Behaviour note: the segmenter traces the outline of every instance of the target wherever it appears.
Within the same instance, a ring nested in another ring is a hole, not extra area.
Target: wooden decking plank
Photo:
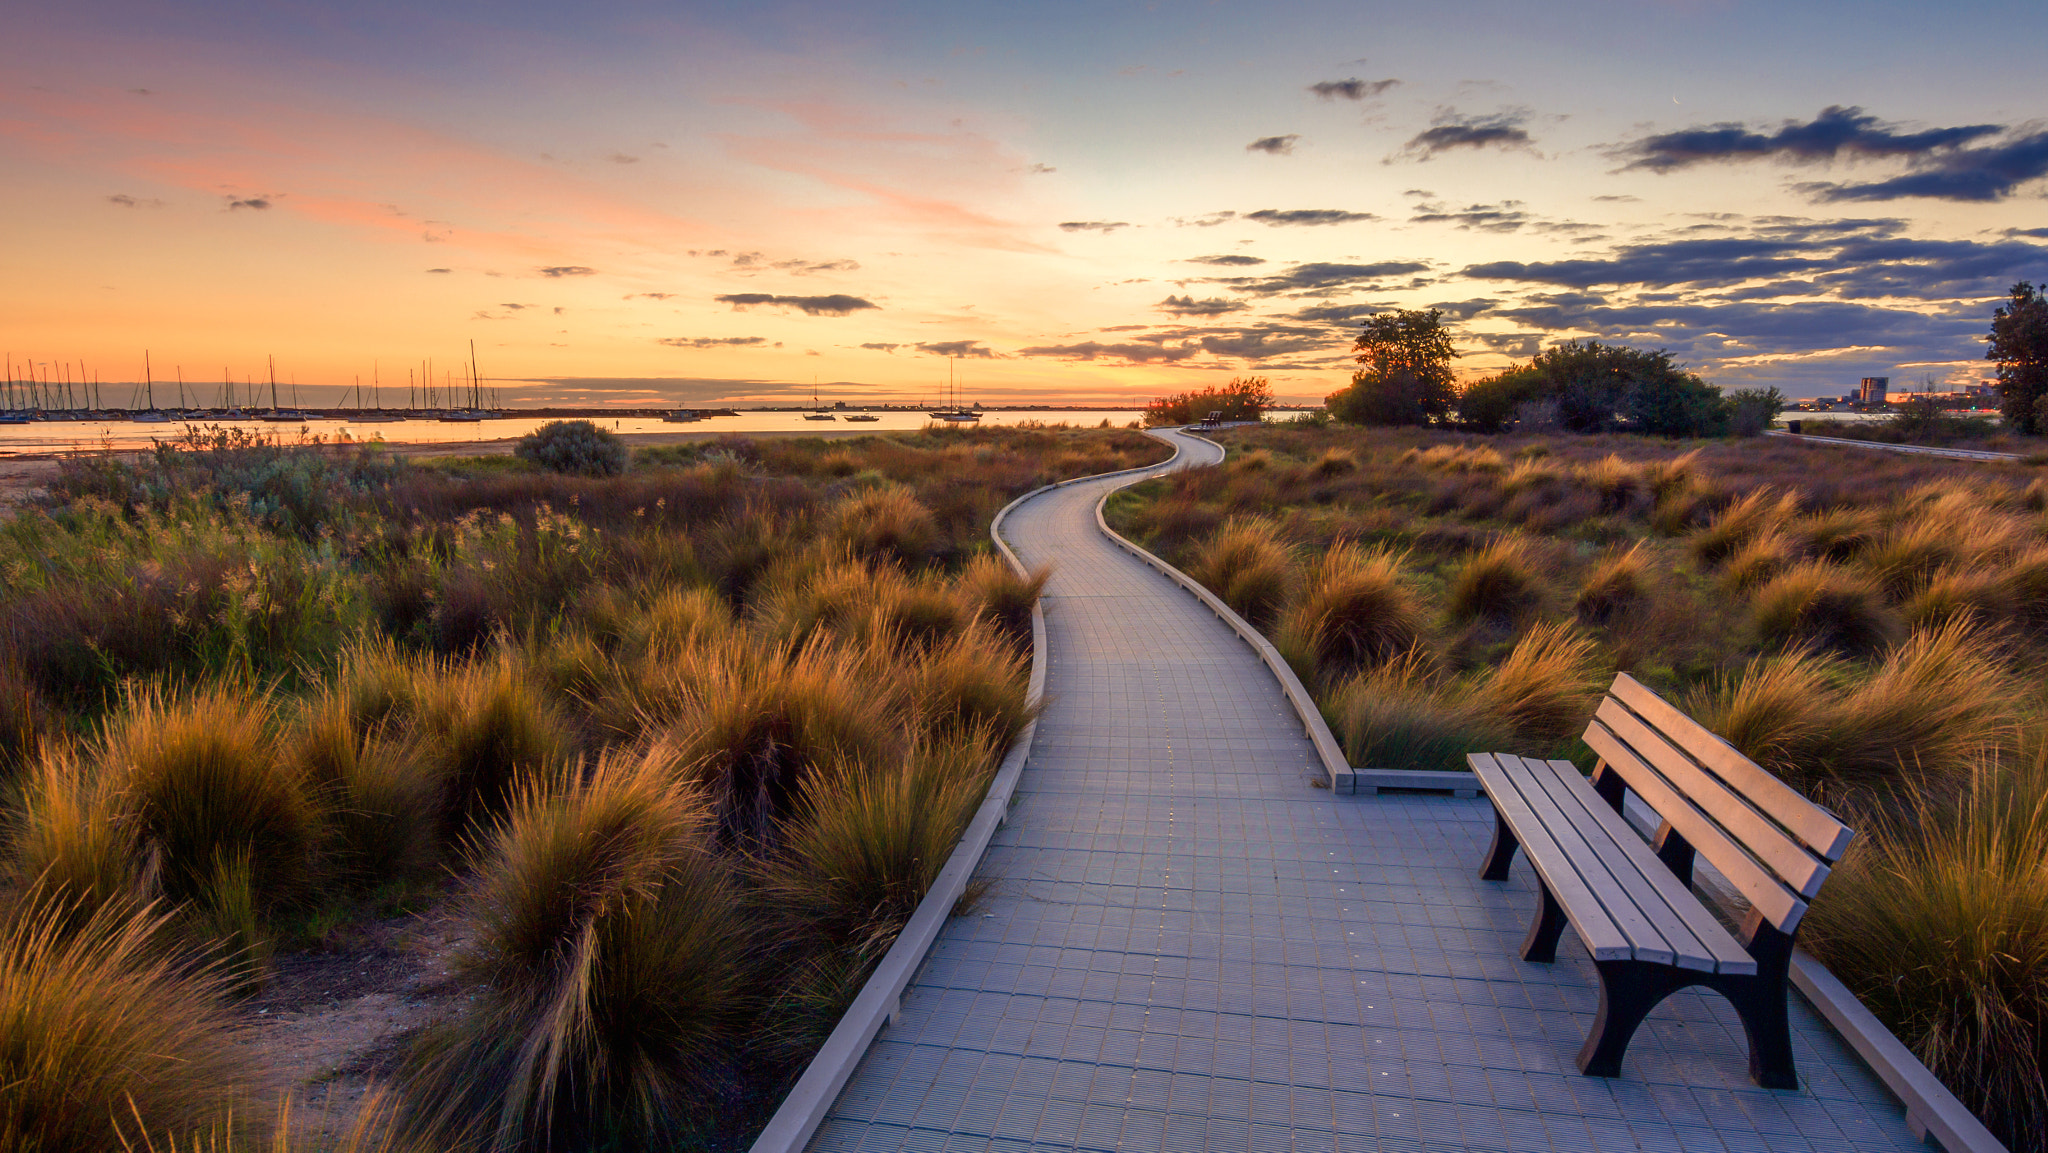
[[[1492,801],[1513,828],[1525,856],[1564,909],[1575,931],[1595,960],[1621,960],[1634,958],[1635,949],[1586,887],[1584,880],[1572,869],[1544,826],[1537,820],[1511,776],[1492,754],[1472,754],[1467,758]]]
[[[1679,919],[1704,950],[1705,971],[1732,973],[1756,973],[1756,962],[1704,905],[1703,900],[1679,881],[1629,823],[1585,783],[1570,762],[1553,762],[1559,787],[1551,791],[1564,808],[1565,820],[1592,822],[1603,829],[1617,851],[1651,891],[1669,914]]]

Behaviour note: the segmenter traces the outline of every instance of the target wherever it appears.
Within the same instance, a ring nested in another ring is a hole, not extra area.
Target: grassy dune
[[[1593,762],[1577,737],[1608,679],[1623,669],[1673,698],[1760,763],[1847,817],[1862,833],[1813,908],[1803,939],[2016,1150],[2048,1151],[2048,911],[2042,878],[2048,867],[2048,702],[2039,673],[2048,655],[2048,481],[2026,466],[1955,463],[1762,441],[1676,443],[1628,437],[1509,436],[1275,426],[1220,433],[1233,451],[1225,465],[1175,474],[1112,499],[1111,522],[1190,573],[1266,630],[1310,687],[1356,766],[1451,769],[1481,748]]]
[[[269,980],[273,959],[378,908],[439,904],[459,926],[461,1010],[417,1039],[394,1081],[340,1145],[352,1149],[724,1148],[744,1141],[853,997],[938,870],[1006,745],[1027,721],[1029,614],[1045,575],[1019,576],[988,550],[988,519],[1008,499],[1043,482],[1160,459],[1166,449],[1132,432],[1018,428],[758,444],[741,439],[646,452],[623,477],[585,480],[496,463],[412,468],[357,450],[283,450],[230,436],[194,440],[133,465],[93,458],[69,465],[46,503],[0,526],[0,1109],[0,1143],[15,1149],[288,1149],[309,1141],[233,1024],[234,1002]]]

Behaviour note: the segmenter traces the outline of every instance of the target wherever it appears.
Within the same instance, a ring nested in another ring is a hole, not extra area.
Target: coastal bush
[[[1394,659],[1424,643],[1427,625],[1419,599],[1404,580],[1401,557],[1381,550],[1367,550],[1347,545],[1330,549],[1306,579],[1302,594],[1289,605],[1279,624],[1274,643],[1304,678],[1328,684]]]
[[[1189,575],[1216,592],[1225,603],[1254,625],[1264,628],[1274,624],[1288,598],[1294,571],[1293,557],[1269,522],[1256,518],[1233,518],[1201,547],[1189,567]]]
[[[514,446],[515,455],[551,472],[590,477],[610,477],[624,474],[629,460],[628,450],[617,436],[587,420],[559,420],[545,423],[521,438]]]

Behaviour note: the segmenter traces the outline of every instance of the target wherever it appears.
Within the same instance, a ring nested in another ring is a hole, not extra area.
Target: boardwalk
[[[1524,863],[1509,886],[1485,885],[1473,876],[1490,830],[1487,802],[1433,797],[1339,797],[1311,787],[1313,752],[1271,676],[1243,642],[1181,591],[1101,538],[1090,514],[1109,481],[1055,489],[1013,512],[1006,535],[1028,563],[1058,564],[1047,594],[1050,701],[1011,817],[981,866],[994,890],[974,914],[951,921],[903,1003],[903,1015],[875,1041],[812,1144],[814,1150],[1432,1150],[1912,1150],[1901,1107],[1802,1004],[1794,1003],[1802,1090],[1770,1093],[1749,1084],[1739,1025],[1723,1001],[1685,992],[1668,1001],[1637,1036],[1619,1081],[1583,1078],[1572,1063],[1598,1002],[1593,967],[1570,940],[1555,966],[1524,965],[1515,956],[1534,899]],[[1191,443],[1188,454],[1209,461],[1214,446]]]

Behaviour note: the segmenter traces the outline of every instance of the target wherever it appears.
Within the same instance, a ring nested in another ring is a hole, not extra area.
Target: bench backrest
[[[1849,828],[1625,673],[1618,676],[1585,733],[1585,742],[1601,759],[1594,783],[1613,772],[1663,820],[1659,841],[1675,833],[1717,869],[1749,900],[1757,916],[1781,932],[1792,933],[1834,862],[1839,860],[1854,835]]]

